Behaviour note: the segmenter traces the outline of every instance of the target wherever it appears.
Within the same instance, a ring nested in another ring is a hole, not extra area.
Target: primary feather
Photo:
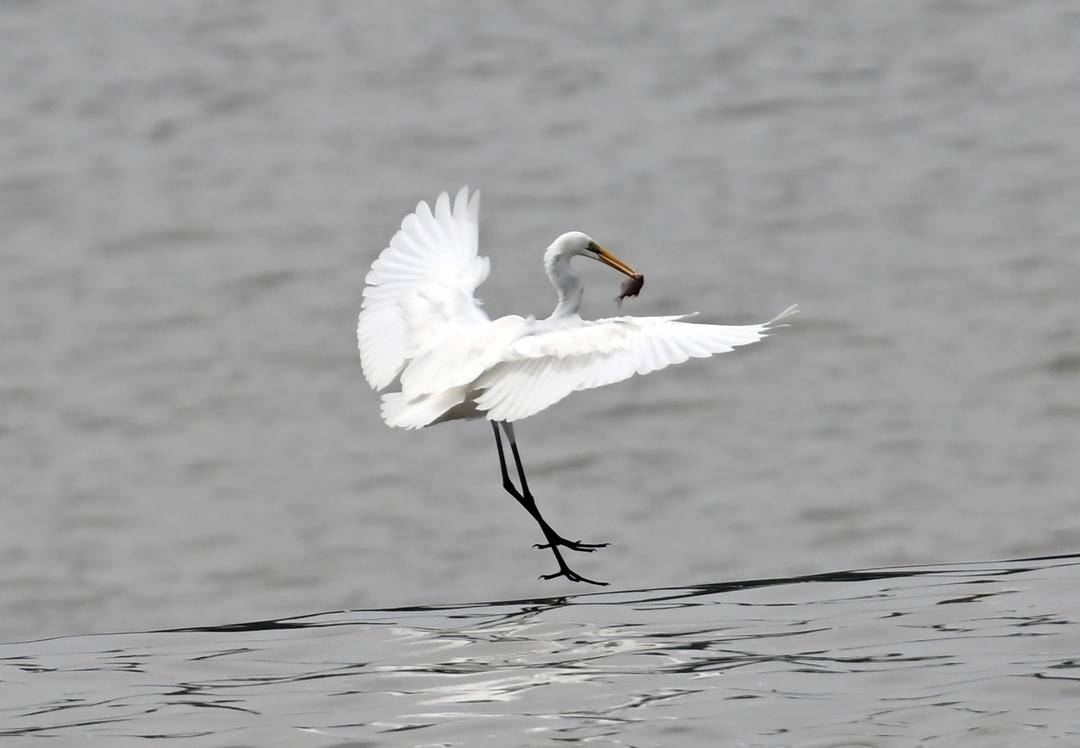
[[[467,187],[461,187],[451,208],[448,193],[442,193],[436,201],[434,213],[426,202],[420,201],[414,213],[405,217],[399,230],[373,264],[365,279],[362,308],[358,321],[357,337],[364,374],[372,388],[379,390],[389,385],[409,361],[433,343],[446,338],[454,326],[489,321],[473,294],[489,273],[489,258],[478,256],[478,234],[479,190],[470,199]]]

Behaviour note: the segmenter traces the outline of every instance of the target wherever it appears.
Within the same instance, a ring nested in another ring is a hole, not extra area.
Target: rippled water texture
[[[556,741],[596,745],[955,746],[1074,744],[1080,740],[1076,703],[1080,688],[1080,636],[1076,622],[1080,561],[1076,556],[993,563],[882,569],[765,580],[491,603],[335,613],[206,628],[76,637],[0,645],[0,736],[92,738],[105,746],[125,738],[173,738],[192,746],[546,745]],[[1069,611],[1054,602],[1072,600]]]

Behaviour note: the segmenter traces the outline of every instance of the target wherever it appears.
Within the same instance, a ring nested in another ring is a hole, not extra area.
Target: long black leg
[[[512,430],[507,430],[519,477],[523,489],[520,493],[513,484],[507,469],[504,450],[497,423],[492,422],[493,430],[499,457],[504,489],[513,496],[536,521],[548,542],[540,547],[551,549],[559,566],[559,571],[549,575],[542,575],[542,579],[552,579],[562,575],[573,581],[603,586],[608,583],[595,581],[581,576],[568,567],[559,549],[560,544],[578,550],[592,551],[595,547],[590,544],[573,543],[560,537],[543,518],[527,486],[523,468]]]
[[[535,501],[529,490],[520,454],[517,447],[512,425],[508,423],[502,423],[509,439],[525,501],[530,502],[535,509]],[[568,540],[560,536],[552,529],[552,533],[555,537],[555,544],[573,550],[583,552],[592,552],[599,548],[607,547],[609,543],[586,543]],[[536,544],[536,548],[550,548],[552,542],[549,536],[549,542],[545,544]],[[537,511],[534,516],[538,517],[540,522],[544,522]]]
[[[511,424],[503,421],[502,426],[507,435],[515,461],[516,468],[522,489],[522,501],[526,503],[528,509],[542,526],[546,527],[545,536],[555,536],[555,544],[559,546],[582,552],[592,552],[597,549],[608,546],[608,543],[587,543],[565,539],[552,529],[541,516],[529,489],[523,466],[523,462],[517,447],[513,428]],[[544,544],[536,544],[537,548],[551,548],[551,542]],[[504,472],[504,486],[508,479]],[[501,441],[498,445],[501,450]]]

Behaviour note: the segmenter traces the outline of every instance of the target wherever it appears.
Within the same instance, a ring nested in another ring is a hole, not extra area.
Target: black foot
[[[564,576],[570,581],[590,584],[598,586],[606,586],[610,583],[592,580],[579,575],[567,566],[562,566],[559,572],[540,576],[540,579],[549,580]]]
[[[560,537],[555,540],[557,545],[579,552],[593,552],[598,549],[606,547],[610,544],[606,542],[600,543],[584,543],[580,541],[571,541]],[[534,547],[540,549],[547,549],[552,547],[550,542],[543,544],[534,544]]]

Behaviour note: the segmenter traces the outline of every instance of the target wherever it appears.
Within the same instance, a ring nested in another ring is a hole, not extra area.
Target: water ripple
[[[1072,705],[1080,670],[1074,613],[1080,601],[1080,554],[996,562],[860,570],[804,576],[477,603],[336,612],[207,627],[59,638],[0,645],[0,736],[167,738],[196,745],[226,739],[237,745],[296,745],[327,745],[401,743],[403,733],[416,745],[526,745],[548,740],[648,745],[741,741],[760,746],[852,741],[863,746],[915,741],[944,745],[1059,739],[1079,734]]]

